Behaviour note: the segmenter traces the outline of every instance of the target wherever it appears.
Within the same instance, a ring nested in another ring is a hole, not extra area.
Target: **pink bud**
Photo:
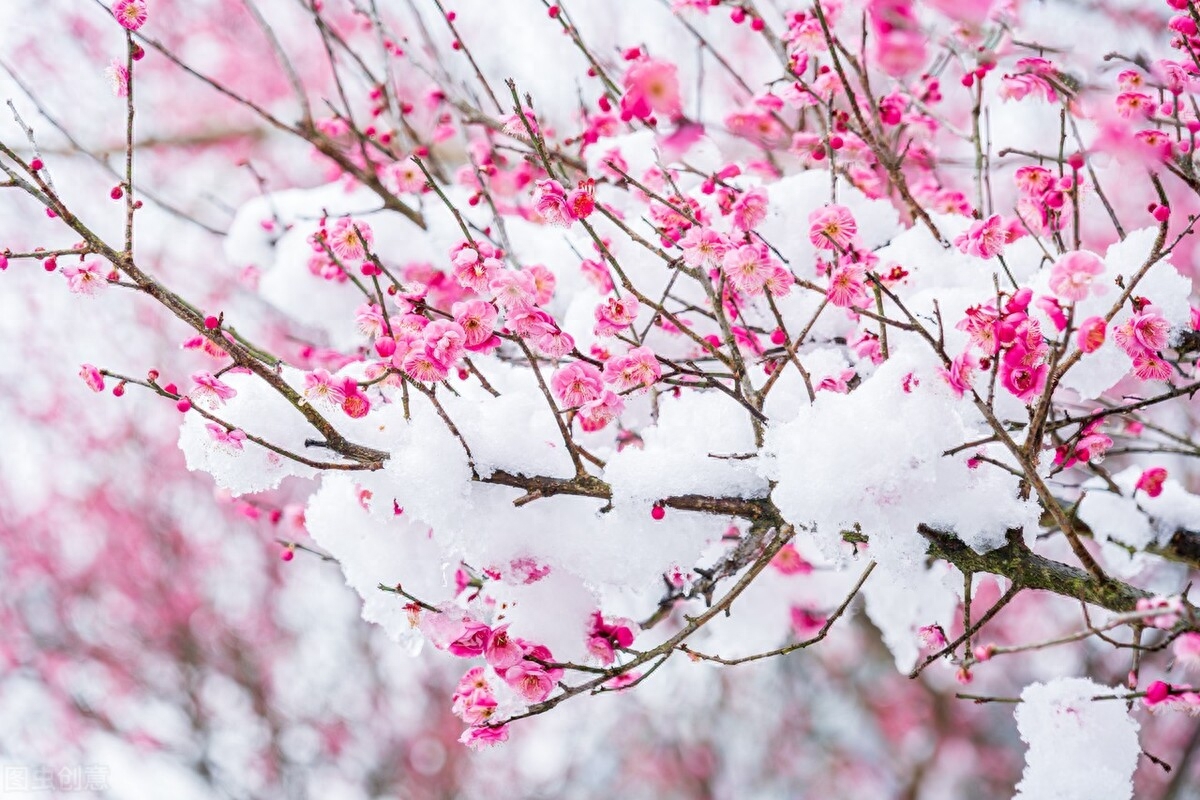
[[[126,384],[124,381],[122,381],[115,385],[112,391],[112,394],[117,397],[121,397],[125,394],[126,388],[125,390]]]
[[[1165,205],[1159,205],[1154,209],[1153,214],[1154,218],[1160,223],[1164,223],[1168,221],[1170,217],[1171,211],[1170,207]]]
[[[48,272],[52,272],[56,271],[57,267],[57,263],[55,258],[51,257],[46,259],[43,263],[44,270]]]
[[[381,358],[390,358],[396,351],[396,342],[392,337],[382,336],[376,340],[374,344],[376,351]]]
[[[111,199],[116,200],[120,200],[124,194],[123,190],[121,186],[114,186],[110,192]]]
[[[191,401],[187,397],[183,397],[176,403],[176,407],[179,412],[184,413],[188,412],[192,406]]]
[[[786,335],[782,328],[777,328],[772,333],[770,338],[772,343],[778,346],[783,345],[786,341]]]
[[[39,158],[34,158],[30,163],[30,169],[35,172],[42,170],[44,167],[43,161]]]
[[[660,521],[665,517],[665,510],[663,506],[659,504],[655,504],[651,511],[651,516],[653,520]]]
[[[1073,170],[1078,171],[1084,167],[1085,163],[1083,155],[1079,153],[1075,153],[1068,158],[1068,163],[1072,168]]]
[[[1147,706],[1152,706],[1161,703],[1169,697],[1170,693],[1170,686],[1162,681],[1155,681],[1147,687],[1144,701]]]
[[[205,329],[213,330],[219,327],[219,322],[218,317],[211,315],[205,317],[204,322]]]

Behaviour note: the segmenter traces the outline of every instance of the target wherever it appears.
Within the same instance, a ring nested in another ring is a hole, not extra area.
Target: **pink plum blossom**
[[[837,249],[844,250],[849,247],[857,234],[857,225],[851,212],[846,206],[833,204],[813,211],[809,216],[809,239],[815,248],[828,250]]]
[[[1050,278],[1050,288],[1060,298],[1069,302],[1077,302],[1085,299],[1088,295],[1095,278],[1104,272],[1104,264],[1095,254],[1085,251],[1071,251],[1060,257],[1052,268]]]

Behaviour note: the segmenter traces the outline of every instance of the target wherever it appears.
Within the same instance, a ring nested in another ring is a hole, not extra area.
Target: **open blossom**
[[[928,625],[920,628],[918,632],[918,637],[924,649],[933,650],[940,650],[947,645],[947,641],[944,631],[940,625]]]
[[[1106,339],[1106,323],[1102,317],[1094,316],[1086,319],[1080,323],[1076,336],[1076,342],[1079,350],[1085,353],[1093,353],[1103,345]]]
[[[100,289],[107,285],[107,280],[98,262],[88,262],[80,265],[68,265],[62,269],[62,274],[67,278],[69,290],[73,293],[88,295],[93,295]]]
[[[544,265],[537,264],[528,266],[524,270],[532,277],[534,301],[537,305],[544,305],[550,302],[553,298],[557,283],[557,279],[553,272]]]
[[[329,407],[340,407],[345,400],[345,396],[341,388],[341,381],[330,374],[328,370],[318,368],[305,375],[305,387],[303,391],[304,398],[310,403],[318,406]]]
[[[692,268],[706,269],[714,267],[721,263],[729,246],[728,240],[721,234],[709,228],[698,226],[692,226],[678,243],[683,252],[683,257],[685,264]]]
[[[830,304],[840,307],[862,306],[868,299],[865,282],[865,269],[859,264],[849,263],[836,267],[830,274],[830,283],[826,293]]]
[[[1155,352],[1167,347],[1170,329],[1169,323],[1154,306],[1145,306],[1141,312],[1135,314],[1125,323],[1114,330],[1114,341],[1134,359],[1141,352]]]
[[[343,217],[336,220],[329,229],[327,242],[335,254],[342,260],[355,261],[360,261],[366,258],[367,251],[373,242],[373,233],[370,227],[366,222],[347,217]]]
[[[565,408],[574,408],[599,398],[604,388],[600,371],[589,363],[576,361],[561,368],[552,375],[551,384],[553,391]]]
[[[758,226],[766,217],[768,198],[766,191],[760,187],[756,187],[741,194],[732,206],[731,220],[734,228],[739,231],[747,232]]]
[[[1008,358],[1007,353],[1000,366],[999,374],[1002,386],[1027,405],[1040,396],[1046,385],[1048,374],[1048,366],[1044,363],[1033,365],[1025,364],[1020,358],[1012,359]]]
[[[1189,672],[1200,672],[1200,633],[1189,632],[1181,635],[1174,642],[1172,650],[1176,664]]]
[[[622,397],[609,390],[605,389],[599,397],[584,403],[580,407],[580,424],[584,431],[593,432],[602,429],[610,422],[618,417],[624,410],[624,401]]]
[[[488,664],[499,673],[521,662],[525,654],[519,643],[508,635],[507,631],[508,625],[501,625],[491,631],[484,649],[484,657]]]
[[[246,434],[240,429],[227,430],[224,426],[214,423],[208,423],[205,427],[217,447],[228,452],[243,450],[243,444],[246,439]]]
[[[856,373],[853,369],[844,369],[837,373],[823,377],[815,387],[815,391],[831,391],[837,393],[844,394],[849,392],[849,381],[853,379]]]
[[[110,82],[110,87],[114,95],[119,98],[124,98],[128,96],[129,76],[127,65],[117,59],[113,59],[105,71],[106,76]]]
[[[104,391],[105,387],[104,379],[99,370],[94,366],[90,364],[83,364],[78,375],[82,378],[89,388],[98,393]]]
[[[431,356],[448,368],[460,357],[464,349],[466,336],[462,327],[457,322],[446,320],[435,320],[425,327],[423,331],[423,338]]]
[[[482,344],[493,337],[495,326],[498,316],[498,311],[492,303],[481,300],[471,300],[456,303],[452,306],[451,311],[455,321],[463,331],[465,338],[464,343],[468,349]]]
[[[857,225],[850,210],[845,206],[834,204],[812,211],[809,216],[809,240],[817,249],[846,249],[857,235]]]
[[[358,419],[366,415],[370,409],[370,401],[357,382],[353,377],[345,377],[341,382],[340,389],[343,397],[341,405],[343,411],[352,418]]]
[[[1172,374],[1171,366],[1163,359],[1151,352],[1143,350],[1134,354],[1132,358],[1134,375],[1141,380],[1167,380]]]
[[[666,61],[644,58],[633,63],[625,74],[623,81],[625,92],[621,99],[622,116],[627,120],[635,117],[645,119],[653,113],[661,114],[671,119],[679,117],[682,113],[682,100],[676,66]]]
[[[148,17],[147,9],[145,0],[116,0],[112,6],[113,15],[121,25],[128,30],[135,31],[144,25]]]
[[[615,384],[620,392],[640,386],[648,387],[654,384],[661,376],[661,369],[653,351],[647,347],[637,347],[622,356],[615,356],[606,362],[603,375],[605,382]]]
[[[568,227],[576,220],[576,216],[569,202],[564,188],[558,181],[551,179],[537,181],[534,196],[534,206],[538,215],[549,224],[564,227]]]
[[[762,293],[765,283],[775,270],[765,245],[745,244],[735,248],[728,249],[722,261],[722,271],[730,282],[738,289],[752,296]]]
[[[1051,290],[1059,297],[1069,302],[1083,301],[1088,295],[1095,278],[1103,273],[1104,265],[1097,255],[1086,251],[1071,251],[1061,256],[1052,267],[1049,283]]]
[[[619,298],[610,298],[603,304],[597,306],[594,314],[596,322],[594,331],[597,336],[612,336],[619,333],[633,323],[639,313],[640,305],[636,297],[629,295]]]
[[[578,188],[567,195],[567,204],[573,216],[577,219],[586,219],[595,209],[595,181],[590,178],[580,182]]]
[[[975,221],[967,231],[956,238],[954,244],[961,252],[978,258],[989,259],[1001,253],[1007,241],[1007,231],[999,215],[993,215],[984,220]]]
[[[1082,436],[1076,446],[1075,455],[1078,460],[1084,462],[1099,461],[1113,444],[1113,440],[1108,435],[1093,431]]]
[[[978,360],[969,350],[958,355],[953,360],[949,369],[941,368],[940,373],[958,397],[963,397],[965,393],[971,389],[975,371],[978,366]]]
[[[1140,490],[1153,499],[1161,495],[1164,483],[1167,479],[1168,473],[1166,469],[1161,467],[1152,467],[1144,471],[1139,477],[1136,483],[1136,490]]]
[[[506,669],[503,674],[505,682],[512,688],[528,703],[537,703],[546,699],[554,689],[554,682],[544,668],[534,662],[522,661]]]
[[[495,297],[495,302],[502,308],[508,310],[526,304],[532,304],[536,292],[534,276],[527,271],[501,270],[490,281],[488,287]]]
[[[587,644],[589,652],[605,665],[613,663],[616,649],[631,647],[635,637],[636,623],[624,618],[605,619],[597,610],[591,617],[591,624]]]
[[[507,741],[509,733],[507,725],[491,726],[486,725],[469,728],[459,737],[459,742],[475,750],[495,745]]]
[[[356,325],[361,334],[372,339],[381,335],[386,331],[385,320],[380,306],[372,303],[365,303],[356,309]]]
[[[433,344],[423,341],[415,344],[405,355],[401,362],[401,367],[404,372],[415,381],[430,383],[436,383],[446,379],[449,373],[449,364],[438,357]]]
[[[453,274],[456,281],[459,285],[479,293],[484,293],[489,290],[490,282],[503,268],[503,263],[493,256],[483,257],[473,248],[466,247],[457,251],[452,257],[454,265]]]
[[[458,636],[447,644],[446,649],[453,655],[466,658],[482,655],[491,632],[489,626],[476,620],[464,619],[462,623],[462,629]]]
[[[196,385],[191,394],[193,400],[211,408],[223,405],[225,401],[234,397],[238,393],[234,389],[209,373],[205,372],[198,372],[191,376],[192,380]]]

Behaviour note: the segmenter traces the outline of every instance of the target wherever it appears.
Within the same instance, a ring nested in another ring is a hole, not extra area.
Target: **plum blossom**
[[[766,191],[760,187],[756,187],[741,194],[733,204],[731,212],[732,225],[736,231],[747,232],[758,226],[765,219],[768,205],[768,197]]]
[[[1126,322],[1114,329],[1114,341],[1132,357],[1136,358],[1140,354],[1146,353],[1150,354],[1167,347],[1170,329],[1169,323],[1155,306],[1145,306],[1140,312],[1136,313]]]
[[[1094,279],[1103,273],[1104,265],[1097,255],[1086,251],[1071,251],[1061,256],[1052,267],[1049,283],[1051,290],[1059,297],[1069,302],[1077,302],[1085,299],[1091,290]]]
[[[1024,363],[1021,351],[1012,348],[1005,356],[1000,364],[999,377],[1004,388],[1028,405],[1042,394],[1045,388],[1049,369],[1046,363],[1032,364]],[[1009,355],[1015,353],[1015,358]]]
[[[545,179],[537,181],[534,197],[534,207],[538,215],[546,222],[552,225],[562,227],[569,227],[577,218],[570,203],[563,187],[558,181],[551,179]]]
[[[554,682],[546,670],[536,663],[526,661],[522,661],[504,670],[503,676],[506,683],[512,688],[528,703],[538,703],[546,699],[554,689]]]
[[[661,369],[654,353],[650,348],[642,346],[631,350],[623,356],[615,356],[606,362],[603,374],[604,381],[615,385],[620,392],[639,387],[650,387],[661,377]]]
[[[489,290],[494,294],[497,305],[506,310],[511,310],[526,305],[532,304],[536,290],[533,275],[527,271],[503,270],[494,276],[489,283]]]
[[[1106,322],[1102,317],[1094,316],[1086,319],[1080,323],[1076,336],[1076,342],[1079,350],[1085,353],[1093,353],[1103,345],[1106,339]]]
[[[603,304],[597,306],[594,314],[596,322],[594,329],[595,335],[604,337],[616,335],[632,324],[636,319],[640,310],[640,304],[636,297],[629,295],[619,298],[610,298]]]
[[[565,408],[576,408],[599,398],[604,388],[600,371],[589,363],[577,361],[562,367],[553,374],[551,380],[552,389]]]
[[[79,376],[82,378],[89,388],[98,393],[103,392],[105,388],[105,384],[103,376],[97,368],[90,364],[83,364],[80,369]]]
[[[330,374],[328,370],[318,368],[305,375],[305,385],[303,394],[306,401],[320,407],[332,408],[341,406],[346,398],[341,388],[341,381]]]
[[[357,419],[365,416],[370,411],[370,401],[356,380],[352,377],[346,377],[341,381],[340,389],[342,396],[341,408],[351,418]]]
[[[591,624],[587,644],[589,652],[605,665],[613,663],[616,649],[631,647],[635,637],[636,623],[624,618],[605,620],[599,611],[594,611],[591,617]]]
[[[109,80],[111,89],[114,96],[118,98],[124,98],[128,96],[129,82],[129,72],[126,64],[117,59],[113,59],[105,71],[105,75]]]
[[[955,246],[965,254],[984,259],[989,259],[1001,253],[1008,240],[1006,229],[999,215],[992,215],[986,219],[975,221],[967,231],[957,237],[954,241]]]
[[[837,267],[830,273],[830,283],[826,293],[827,298],[832,305],[844,308],[864,305],[868,299],[865,281],[866,270],[862,265],[854,263],[847,263]]]
[[[525,654],[519,643],[507,634],[508,625],[501,625],[490,631],[483,653],[486,661],[496,672],[501,672],[520,663]]]
[[[329,246],[340,259],[348,261],[360,261],[366,258],[367,252],[374,240],[372,230],[366,222],[347,217],[343,217],[336,220],[328,231],[327,241]]]
[[[459,285],[479,293],[484,293],[489,290],[490,282],[503,268],[503,263],[493,255],[481,256],[480,252],[474,248],[464,245],[454,251],[451,258],[454,265],[453,275]]]
[[[73,293],[93,296],[99,290],[107,285],[107,280],[99,263],[92,261],[77,266],[69,265],[62,269],[62,273],[67,280],[69,290]]]
[[[508,741],[509,730],[507,725],[490,726],[483,725],[469,728],[459,737],[459,742],[469,747],[473,750],[478,750]]]
[[[230,386],[207,372],[196,372],[191,377],[196,386],[191,393],[192,399],[209,408],[219,407],[226,401],[236,396],[237,392]]]
[[[246,435],[241,429],[227,429],[221,425],[209,422],[205,427],[217,448],[227,452],[242,451]]]
[[[774,264],[765,245],[757,244],[745,244],[735,248],[728,249],[722,261],[722,271],[732,285],[752,296],[761,294],[767,281],[774,272]]]
[[[721,234],[711,229],[700,226],[692,226],[678,243],[683,252],[683,257],[685,264],[694,269],[705,269],[717,266],[721,263],[729,247],[728,240]]]
[[[452,307],[451,311],[455,322],[459,325],[464,335],[464,346],[469,349],[478,347],[494,337],[495,324],[498,317],[498,311],[492,303],[481,300],[470,300],[456,303]]]
[[[603,428],[622,413],[625,407],[623,398],[606,388],[599,397],[583,403],[580,407],[580,420],[581,426],[585,431],[593,432]]]
[[[1160,496],[1163,489],[1163,485],[1167,478],[1168,474],[1167,469],[1160,467],[1154,467],[1144,470],[1136,482],[1136,490],[1142,491],[1148,496],[1152,498]]]
[[[116,0],[112,6],[113,15],[121,25],[128,30],[135,31],[141,28],[147,22],[148,14],[145,0]]]
[[[668,62],[647,58],[633,62],[623,78],[625,92],[621,99],[622,117],[628,120],[635,117],[645,119],[653,113],[663,114],[671,120],[682,115],[682,102],[676,66]]]
[[[809,216],[809,240],[816,248],[830,250],[837,249],[844,250],[849,247],[857,234],[857,226],[851,211],[845,206],[834,204],[812,211]]]
[[[1200,633],[1188,632],[1181,635],[1174,642],[1172,649],[1176,664],[1190,672],[1200,672]]]
[[[962,398],[966,392],[971,390],[975,371],[979,365],[978,360],[969,350],[955,357],[948,369],[942,368],[939,372],[949,385],[957,397]]]
[[[1143,350],[1135,353],[1132,357],[1134,375],[1143,381],[1154,380],[1167,380],[1172,374],[1171,366],[1164,360],[1151,352]]]

